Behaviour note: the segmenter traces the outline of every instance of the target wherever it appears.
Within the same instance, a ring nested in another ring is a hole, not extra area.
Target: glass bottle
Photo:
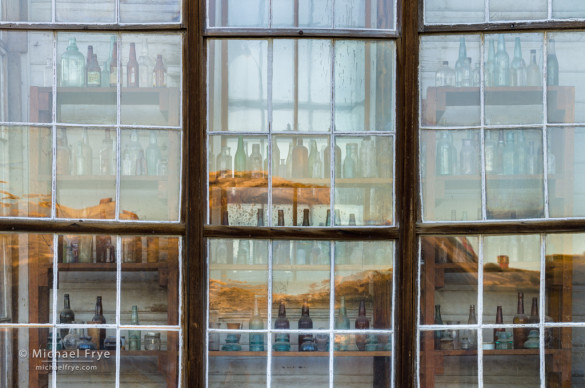
[[[472,144],[472,139],[463,139],[460,154],[460,173],[463,175],[472,175],[477,174],[478,170],[478,160],[477,155],[475,149]]]
[[[495,56],[496,58],[495,49],[495,43],[492,38],[489,42],[489,46],[486,64],[485,65],[485,70],[484,81],[486,87],[491,87],[495,86],[495,72],[496,74],[495,65]]]
[[[233,177],[232,162],[232,157],[230,154],[230,148],[226,146],[222,146],[221,151],[217,158],[217,164],[216,168],[219,174],[219,178],[229,178]]]
[[[141,350],[141,330],[129,330],[128,333],[129,337],[128,342],[128,350],[135,351]],[[131,321],[131,325],[136,326],[140,325],[139,322],[137,305],[132,305]]]
[[[254,312],[249,322],[249,330],[263,330],[264,328],[262,317],[260,316],[258,306],[258,301],[257,296],[254,301]],[[249,333],[249,351],[264,351],[264,334],[260,333]]]
[[[254,264],[260,264],[258,265],[266,264],[268,259],[267,256],[267,246],[265,241],[255,239],[253,243],[254,260]],[[262,227],[264,226],[264,212],[262,208],[258,208],[257,211],[257,226]]]
[[[73,37],[69,39],[69,43],[66,51],[62,54],[61,59],[59,86],[64,87],[81,87],[85,86],[85,59],[82,53],[78,49],[76,42],[76,38]]]
[[[75,315],[73,311],[70,307],[70,298],[69,294],[64,294],[64,309],[60,312],[59,323],[63,324],[67,324],[72,323],[75,319]],[[68,334],[69,329],[61,329],[60,332],[62,339]]]
[[[357,175],[357,143],[350,143],[346,145],[346,156],[343,162],[343,178],[355,178]]]
[[[275,320],[274,327],[277,330],[286,330],[290,329],[290,323],[286,315],[286,309],[284,301],[280,301],[278,314],[278,318]],[[275,336],[275,342],[272,348],[276,351],[290,351],[290,335],[286,333],[276,333]]]
[[[538,164],[538,157],[535,150],[534,141],[529,141],[528,144],[528,149],[526,159],[526,174],[532,175],[540,173],[540,170]]]
[[[290,254],[290,241],[286,240],[278,240],[274,242],[275,264],[287,265],[291,265]],[[277,226],[285,226],[284,215],[284,210],[277,210],[278,217]]]
[[[550,38],[548,45],[547,64],[547,86],[555,86],[559,85],[559,66],[557,56],[556,57],[555,40]]]
[[[504,131],[499,131],[498,137],[498,141],[496,145],[495,151],[494,166],[494,173],[499,174],[503,174],[503,163],[504,151],[506,144],[504,140]]]
[[[80,329],[76,328],[70,328],[68,331],[67,335],[63,338],[63,344],[64,348],[68,350],[72,350],[76,349],[81,336],[80,333]],[[72,321],[71,324],[75,324],[78,322]]]
[[[443,61],[442,64],[437,71],[435,75],[435,87],[451,87],[455,86],[455,77],[456,79],[455,71],[449,67],[449,61]]]
[[[330,153],[331,142],[329,139],[327,147],[324,149],[323,166],[323,177],[328,178],[330,175],[330,168],[331,164]],[[335,161],[334,159],[335,178],[341,178],[342,174],[341,163],[341,149],[336,143],[334,149],[334,153]]]
[[[106,129],[104,138],[102,142],[102,146],[100,150],[100,175],[113,175],[115,171],[115,144],[112,139],[110,129]]]
[[[302,313],[301,317],[298,322],[298,330],[307,329],[313,329],[313,322],[309,314],[309,308],[308,303],[305,299],[302,306]],[[298,341],[299,351],[303,351],[301,346],[306,340],[312,340],[313,337],[312,334],[298,334]]]
[[[441,340],[443,332],[444,331],[438,330],[434,332],[434,346],[435,350],[440,350],[441,346]],[[443,321],[441,315],[440,305],[435,305],[435,309],[434,324],[437,325],[443,325]]]
[[[248,159],[248,163],[247,170],[250,171],[252,178],[262,178],[264,174],[262,168],[262,156],[260,152],[260,144],[252,144],[252,152]]]
[[[454,171],[454,164],[455,162],[453,158],[453,146],[449,140],[448,132],[442,131],[436,145],[437,150],[436,153],[436,175],[453,175]]]
[[[335,318],[335,330],[350,330],[350,322],[347,316],[346,308],[345,303],[345,297],[341,296],[340,306],[338,314]],[[340,334],[336,336],[335,350],[345,351],[349,350],[349,344],[350,336],[346,334]]]
[[[86,74],[86,83],[88,87],[101,87],[101,69],[97,60],[97,55],[93,53],[93,48],[90,44],[88,47],[87,69]]]
[[[355,329],[360,330],[369,329],[370,323],[369,325],[369,320],[366,316],[366,312],[365,301],[366,300],[362,299],[359,305],[358,316],[355,322]],[[358,350],[363,351],[365,350],[367,339],[367,335],[361,334],[356,334],[355,339]]]
[[[274,141],[272,147],[272,176],[281,176],[282,173],[280,169],[280,150],[278,146],[276,141]],[[268,172],[268,167],[266,166],[264,170]],[[267,160],[268,158],[268,150],[267,152]]]
[[[528,148],[525,139],[524,131],[518,129],[517,133],[515,159],[515,168],[514,170],[515,174],[523,175],[526,174],[527,168],[527,160]]]
[[[377,178],[376,153],[376,146],[374,142],[371,137],[367,137],[360,143],[359,156],[359,160],[360,164],[359,168],[360,172],[360,176],[364,178]]]
[[[539,67],[536,60],[536,50],[532,49],[534,50],[530,50],[530,63],[526,69],[526,86],[542,86],[542,79]]]
[[[305,178],[309,177],[309,158],[308,149],[303,145],[303,141],[300,137],[296,139],[296,144],[293,149],[292,154],[292,178]]]
[[[92,321],[87,323],[98,324],[106,324],[106,320],[103,314],[102,300],[102,296],[97,296],[96,301],[95,311],[95,315],[93,316]],[[104,343],[106,336],[106,328],[99,328],[99,341],[97,338],[95,342],[99,343],[99,349],[104,349]]]
[[[137,164],[140,159],[140,155],[143,150],[139,143],[138,138],[137,130],[133,129],[131,133],[130,139],[125,148],[123,154],[122,167],[122,171],[123,175],[135,175],[137,170]]]
[[[130,44],[129,59],[127,63],[127,87],[135,88],[139,87],[139,76],[140,70],[136,55],[135,43],[131,42]]]
[[[538,306],[538,298],[533,296],[532,300],[531,313],[529,317],[528,318],[528,323],[534,323],[538,324],[540,320]]]
[[[477,337],[475,331],[476,330],[467,330],[467,338],[469,345],[469,349],[476,349],[477,347]],[[474,325],[477,324],[475,305],[470,305],[469,312],[468,322],[466,322],[470,325]]]
[[[461,77],[461,86],[464,87],[471,87],[473,81],[472,77],[472,73],[471,58],[467,57],[463,65],[460,70],[462,74]]]
[[[57,175],[70,175],[71,173],[70,163],[71,157],[71,151],[69,147],[66,133],[65,129],[61,129],[57,138],[57,146],[56,165]]]
[[[497,311],[495,324],[503,324],[503,317],[502,306],[497,306]],[[497,333],[500,332],[505,332],[505,328],[494,328],[493,331],[493,341],[495,342],[498,337],[497,338]]]
[[[472,86],[475,87],[479,87],[481,83],[481,71],[480,64],[478,63],[476,63],[473,68],[472,75]]]
[[[295,147],[296,143],[296,138],[293,138],[290,142],[288,147],[288,151],[286,161],[285,163],[286,167],[283,171],[281,168],[281,173],[284,175],[282,176],[289,179],[292,178],[293,170],[293,161],[292,157],[293,153],[293,148]]]
[[[244,146],[243,136],[238,136],[238,142],[237,149],[234,158],[234,172],[241,172],[240,177],[242,177],[246,175],[247,156],[245,151]]]
[[[485,131],[485,157],[486,173],[495,173],[495,157],[496,141],[494,140],[493,131]]]
[[[516,148],[514,131],[510,130],[506,132],[506,140],[505,145],[503,150],[502,169],[503,167],[502,173],[505,175],[514,175],[515,171]]]
[[[83,132],[82,139],[78,144],[78,149],[76,157],[76,171],[77,175],[93,175],[92,163],[93,157],[92,149],[89,144],[88,128],[85,128]]]
[[[139,78],[138,86],[143,87],[148,87],[152,85],[152,72],[153,66],[152,59],[148,55],[148,49],[147,40],[143,38],[142,43],[141,52],[138,61],[138,67],[140,70],[138,74]]]
[[[376,161],[378,173],[377,176],[381,178],[391,178],[393,171],[393,147],[391,139],[384,137],[376,137],[376,146],[375,150],[376,154]]]
[[[238,244],[237,259],[237,264],[244,265],[248,265],[252,264],[250,252],[250,241],[245,239],[240,239]]]
[[[112,247],[111,236],[107,235],[96,235],[96,263],[102,263],[115,262],[115,247]],[[101,218],[105,218],[105,214],[104,216]]]
[[[111,87],[115,87],[117,86],[118,74],[118,61],[117,48],[117,44],[114,39],[114,43],[111,47],[111,60],[109,64],[109,86]]]
[[[511,86],[526,86],[526,66],[525,62],[522,57],[520,38],[516,36],[515,41],[514,57],[510,66],[510,76]]]
[[[456,86],[461,87],[463,83],[463,73],[462,69],[465,65],[467,57],[465,38],[460,36],[459,55],[455,65],[456,81]]]
[[[163,63],[162,55],[158,53],[155,65],[153,69],[152,75],[153,87],[166,87],[166,83],[167,75],[166,69]]]
[[[153,176],[158,175],[158,169],[161,158],[161,151],[158,145],[157,141],[157,137],[155,131],[151,131],[149,135],[149,144],[146,149],[146,159],[147,173],[149,176]]]
[[[139,155],[136,162],[136,169],[135,174],[136,176],[140,176],[147,175],[147,164],[146,159],[144,155],[144,151],[142,149],[139,151]]]
[[[513,319],[513,324],[525,324],[529,323],[528,318],[524,312],[524,298],[523,292],[518,292],[518,303],[517,312]],[[522,349],[524,344],[527,340],[529,329],[525,328],[513,328],[514,346],[515,349]]]
[[[310,226],[310,220],[309,216],[310,210],[308,209],[303,209],[303,217],[302,226]]]
[[[311,178],[321,178],[321,173],[323,169],[320,159],[319,152],[317,148],[317,144],[315,140],[310,140],[310,149],[308,159],[308,176]]]
[[[509,57],[506,51],[505,44],[505,39],[503,34],[500,34],[498,38],[498,49],[496,53],[495,60],[495,86],[510,86]]]

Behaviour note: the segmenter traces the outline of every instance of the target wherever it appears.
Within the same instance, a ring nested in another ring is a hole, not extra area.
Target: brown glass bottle
[[[88,87],[101,87],[101,69],[97,60],[97,54],[92,54],[91,61],[88,57],[87,78],[86,82]]]
[[[524,312],[524,305],[523,292],[518,292],[518,303],[517,312],[513,319],[513,324],[525,324],[529,323],[528,318]],[[514,346],[515,349],[524,349],[524,344],[528,338],[529,329],[525,328],[513,328]]]
[[[497,306],[496,324],[503,324],[503,317],[502,306]],[[505,332],[505,329],[503,328],[494,328],[493,331],[493,340],[495,344],[495,342],[497,338],[497,332]]]
[[[166,69],[164,66],[162,56],[163,55],[159,54],[158,53],[155,65],[153,69],[153,86],[156,87],[166,87]]]
[[[365,301],[366,300],[362,299],[359,305],[358,316],[355,322],[355,329],[362,330],[369,329],[369,320],[366,316],[366,312]],[[363,351],[366,349],[367,335],[360,334],[355,336],[356,340],[356,345],[359,351]]]
[[[75,315],[73,311],[70,307],[70,298],[69,294],[64,294],[64,308],[60,313],[60,321],[58,321],[62,324],[72,323],[75,319]],[[61,329],[60,331],[61,335],[61,339],[65,337],[69,331],[69,329]]]
[[[136,88],[139,87],[139,65],[137,61],[136,56],[135,43],[131,41],[130,45],[129,58],[127,65],[127,87],[132,87]]]
[[[308,149],[304,146],[301,138],[298,138],[296,144],[293,149],[292,158],[292,178],[304,178],[308,177]]]
[[[309,215],[309,209],[303,209],[303,217],[302,226],[310,226]]]
[[[221,224],[224,225],[229,225],[229,215],[228,210],[224,210],[222,216],[222,220]]]
[[[298,322],[298,330],[305,329],[313,329],[313,324],[312,320],[309,315],[309,307],[307,301],[305,300],[302,307],[302,313],[301,317]],[[312,334],[298,334],[298,348],[301,352],[301,345],[306,338],[312,338]]]
[[[103,314],[102,300],[102,296],[97,296],[96,300],[95,313],[90,324],[106,324],[106,320]],[[100,328],[99,331],[99,345],[99,349],[104,349],[104,343],[106,336],[106,328]]]
[[[115,41],[112,47],[111,59],[109,72],[110,78],[110,82],[109,80],[110,87],[116,87],[117,85],[118,69],[117,48],[117,44]]]
[[[531,313],[528,319],[529,324],[530,323],[539,323],[540,319],[539,318],[538,301],[538,297],[533,297],[532,300]]]

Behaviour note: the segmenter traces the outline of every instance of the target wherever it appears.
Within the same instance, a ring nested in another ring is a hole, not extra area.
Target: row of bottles
[[[486,348],[505,349],[528,349],[538,348],[538,332],[536,335],[536,343],[534,334],[532,332],[536,328],[524,327],[513,328],[511,333],[507,332],[505,328],[494,328],[492,345],[488,342],[483,343]],[[439,330],[434,332],[434,345],[436,350],[440,350],[477,349],[477,338],[475,334],[475,330],[470,330],[466,329],[462,335],[459,330]],[[517,313],[513,317],[513,324],[524,325],[538,325],[540,320],[537,297],[532,298],[531,314],[529,316],[524,313],[524,294],[520,290],[518,297]],[[443,322],[441,315],[440,305],[435,305],[435,312],[434,323],[438,325],[449,324],[459,324],[459,321],[451,321]],[[475,312],[475,305],[470,305],[468,324],[473,325],[477,324]],[[504,324],[502,306],[497,306],[495,325]],[[552,331],[549,329],[545,329],[545,342],[547,347],[551,347],[553,340]],[[547,322],[553,321],[550,317],[544,317]]]
[[[88,328],[89,339],[93,344],[95,349],[105,349],[106,329],[104,328]],[[72,324],[75,320],[75,314],[70,305],[70,298],[69,294],[64,294],[64,307],[59,316],[59,323],[64,324]],[[95,309],[95,313],[91,321],[86,322],[89,324],[101,325],[106,324],[106,320],[103,314],[102,297],[97,295]],[[60,334],[61,338],[65,338],[69,331],[69,329],[60,329]]]
[[[486,131],[485,150],[485,161],[486,173],[502,175],[526,175],[543,174],[542,144],[533,140],[526,140],[525,131],[521,130],[507,130],[505,131]],[[479,142],[477,136],[462,139],[462,144],[458,155],[451,132],[442,130],[436,143],[436,175],[478,175],[480,170],[480,159]],[[556,174],[556,164],[555,155],[549,150],[547,154],[547,165],[549,174]]]
[[[358,149],[358,143],[346,143],[346,155],[342,162],[340,146],[335,145],[335,172],[336,178],[389,178],[392,174],[392,151],[387,138],[381,138],[367,137],[361,141]],[[276,142],[273,143],[272,154],[272,175],[289,179],[312,178],[329,178],[330,145],[323,145],[319,151],[316,139],[309,141],[309,150],[304,144],[302,138],[295,137],[289,142],[287,158],[281,158],[280,150]],[[268,171],[268,157],[264,158],[261,153],[261,143],[252,143],[252,153],[247,153],[247,144],[240,135],[235,156],[231,157],[231,148],[226,145],[222,146],[219,156],[210,155],[210,171],[218,171],[219,177],[226,178],[234,177],[234,172],[240,172],[253,178],[264,177]]]
[[[89,140],[88,129],[84,129],[82,137],[73,148],[69,144],[66,130],[62,129],[58,132],[57,141],[57,175],[114,175],[116,171],[116,143],[110,130],[106,130],[99,153],[99,171],[94,171],[93,167],[94,151]],[[137,130],[132,130],[129,142],[126,143],[122,151],[121,174],[126,176],[143,175],[155,176],[168,174],[168,160],[162,157],[162,151],[158,143],[157,131],[150,131],[149,138],[149,144],[144,151],[138,140]]]
[[[490,39],[484,70],[484,79],[486,87],[509,86],[542,86],[542,78],[540,68],[537,63],[536,50],[530,50],[530,60],[528,66],[523,58],[520,37],[515,38],[514,56],[511,62],[505,46],[505,38],[503,34],[498,36],[497,52],[494,39]],[[449,61],[444,61],[435,74],[435,86],[461,87],[480,86],[480,66],[478,62],[472,70],[471,58],[467,56],[465,37],[460,37],[459,55],[454,69],[449,66]],[[555,39],[550,39],[548,43],[547,68],[547,86],[559,85],[559,65],[555,50]]]
[[[118,75],[122,76],[122,70],[118,68],[118,47],[116,38],[112,36],[110,41],[109,56],[103,63],[101,68],[92,45],[88,45],[87,52],[87,62],[85,56],[80,52],[74,37],[70,38],[67,49],[61,56],[58,75],[58,82],[60,87],[116,87]],[[142,48],[142,53],[137,61],[135,42],[130,42],[129,59],[126,65],[126,86],[135,88],[142,87],[165,87],[167,79],[166,68],[161,54],[158,54],[155,63],[148,55],[147,41],[143,39]]]

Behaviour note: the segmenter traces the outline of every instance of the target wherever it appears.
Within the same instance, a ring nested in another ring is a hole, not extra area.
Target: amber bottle
[[[518,303],[517,312],[513,319],[513,324],[525,324],[529,323],[529,318],[525,315],[524,310],[524,298],[523,292],[518,292]],[[524,349],[524,343],[528,338],[529,329],[525,328],[513,328],[514,346],[515,349]]]
[[[355,329],[362,330],[369,329],[369,320],[366,316],[366,312],[365,301],[366,300],[362,299],[359,305],[358,316],[355,322]],[[367,335],[363,334],[355,335],[356,341],[356,345],[359,351],[363,351],[366,349]]]

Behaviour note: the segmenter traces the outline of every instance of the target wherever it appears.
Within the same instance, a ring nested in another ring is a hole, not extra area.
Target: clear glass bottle
[[[167,72],[163,62],[162,55],[158,53],[155,65],[153,69],[152,75],[153,87],[166,87],[167,85],[166,80],[167,82]]]
[[[435,77],[435,86],[438,87],[455,86],[455,71],[449,67],[449,61],[443,61],[441,65],[436,72]]]
[[[511,130],[507,130],[505,135],[506,139],[505,145],[503,150],[502,167],[503,168],[502,173],[505,175],[511,175],[515,174],[516,154],[517,150],[516,149],[515,133]]]
[[[100,175],[113,175],[115,172],[115,143],[112,138],[110,129],[105,129],[105,136],[102,142],[102,146],[100,150]]]
[[[57,146],[56,165],[57,175],[71,175],[71,167],[70,163],[71,159],[71,151],[69,146],[65,129],[60,129],[57,139]]]
[[[469,349],[476,349],[477,347],[477,338],[476,331],[474,330],[467,330],[467,340],[469,345]],[[470,305],[469,312],[468,322],[466,322],[470,325],[476,325],[477,323],[475,307],[475,305]]]
[[[472,75],[471,57],[467,57],[465,61],[463,66],[460,69],[461,73],[462,71],[461,78],[461,87],[471,87],[473,82]]]
[[[73,37],[69,39],[69,43],[66,51],[62,54],[61,58],[59,86],[64,87],[84,87],[86,75],[85,70],[85,59],[82,53],[80,52],[76,43],[76,38]]]
[[[77,349],[78,341],[79,343],[81,335],[80,333],[80,329],[76,328],[70,328],[68,331],[67,335],[63,338],[63,345],[66,350],[72,350]],[[73,324],[77,324],[79,322],[72,321],[71,323]]]
[[[317,148],[317,144],[315,140],[311,140],[310,143],[308,161],[308,177],[313,178],[321,178],[321,173],[324,167],[321,165],[319,153]]]
[[[334,155],[335,161],[334,159],[335,178],[342,178],[341,157],[341,148],[335,143],[334,150]],[[323,166],[324,166],[323,177],[330,177],[330,171],[331,165],[330,152],[331,142],[329,139],[327,147],[324,149]]]
[[[478,63],[476,63],[473,68],[472,75],[472,86],[475,87],[479,87],[481,83],[481,71],[480,64]]]
[[[226,146],[222,146],[221,151],[217,158],[217,165],[216,167],[220,178],[229,178],[233,177],[232,162],[232,157],[230,154],[230,148]]]
[[[559,85],[559,65],[558,60],[556,55],[555,40],[550,38],[548,43],[547,64],[547,86],[555,86]]]
[[[78,144],[76,156],[76,175],[84,175],[89,176],[93,175],[93,154],[92,149],[90,145],[88,131],[86,127],[83,132],[82,139]]]
[[[358,316],[355,322],[355,329],[360,330],[369,329],[370,324],[369,320],[366,316],[366,312],[365,301],[366,300],[362,299],[359,305]],[[364,351],[366,346],[367,340],[367,335],[363,334],[356,334],[355,339],[358,350]]]
[[[255,297],[254,304],[254,311],[252,316],[249,322],[249,330],[263,330],[264,326],[262,318],[259,313],[258,304],[258,299],[259,298]],[[249,333],[249,351],[264,351],[264,333]]]
[[[253,263],[251,259],[250,250],[250,241],[246,239],[240,239],[239,241],[237,255],[237,264],[244,265],[252,265]]]
[[[296,138],[296,144],[292,151],[292,178],[305,178],[309,177],[309,153],[307,147],[304,146],[302,138]]]
[[[247,175],[246,169],[247,161],[247,156],[244,147],[244,143],[243,136],[238,136],[238,143],[236,151],[234,158],[234,171],[240,173],[238,177],[243,177]]]
[[[357,143],[347,143],[346,146],[346,156],[343,162],[343,178],[353,178],[357,177],[358,170],[357,153]]]
[[[147,175],[147,164],[146,159],[144,155],[144,151],[140,149],[139,154],[139,155],[136,161],[136,169],[135,174],[136,176],[140,176]]]
[[[133,129],[131,133],[130,140],[126,145],[125,149],[123,153],[123,163],[122,169],[123,175],[135,175],[137,170],[137,164],[143,152],[142,148],[138,140],[138,134],[136,129]]]
[[[453,153],[454,145],[450,142],[448,134],[446,131],[442,131],[436,145],[436,175],[454,175],[454,169],[455,161],[453,157]]]
[[[503,34],[500,34],[498,38],[498,48],[496,53],[495,62],[495,86],[510,86],[510,81],[509,56],[506,51],[505,44],[505,38]]]
[[[524,130],[518,130],[517,132],[515,160],[515,171],[514,169],[515,174],[522,175],[526,174],[527,170],[527,160],[528,148],[525,139]]]
[[[526,86],[542,86],[542,79],[539,66],[538,66],[536,58],[536,50],[532,49],[534,50],[530,50],[530,62],[526,69]]]
[[[152,351],[160,351],[161,349],[161,338],[160,333],[154,332],[147,332],[144,337],[144,346],[145,350]]]
[[[495,49],[495,43],[493,39],[489,39],[489,47],[487,56],[487,60],[485,64],[485,68],[484,81],[486,87],[491,87],[495,86],[495,77],[496,71],[495,66],[495,56],[496,58]]]
[[[525,315],[524,310],[524,297],[523,292],[519,291],[518,294],[518,303],[517,312],[513,319],[513,324],[525,324],[529,323],[528,316]],[[513,331],[514,345],[514,349],[522,349],[528,337],[529,329],[525,328],[514,328]]]
[[[139,76],[140,70],[138,62],[136,56],[136,52],[135,43],[131,42],[130,44],[129,59],[127,63],[127,81],[126,85],[130,88],[135,88],[139,87],[139,83],[140,81]]]
[[[465,65],[467,58],[466,45],[464,37],[460,37],[459,54],[455,67],[456,79],[456,86],[459,87],[463,86],[463,73],[462,69]]]
[[[129,337],[128,344],[128,350],[134,351],[141,350],[141,330],[129,330],[128,333]],[[140,325],[138,316],[138,312],[137,305],[132,305],[131,321],[131,325],[136,326]]]
[[[460,152],[460,174],[465,175],[474,175],[478,173],[478,165],[479,159],[474,146],[471,139],[462,139],[462,146]]]
[[[359,156],[359,160],[360,164],[359,168],[360,172],[360,176],[364,178],[377,178],[376,151],[376,146],[374,142],[371,137],[367,137],[360,143]]]
[[[309,314],[309,308],[308,303],[305,299],[302,306],[301,317],[298,322],[298,330],[309,329],[313,329],[313,322]],[[308,340],[312,340],[313,338],[312,334],[298,334],[298,341],[299,351],[304,351],[302,344]]]
[[[138,74],[139,76],[139,87],[149,87],[153,85],[152,80],[153,61],[148,54],[148,43],[145,37],[142,41],[141,53],[138,59],[138,65],[140,70]]]
[[[252,144],[252,151],[247,161],[248,163],[247,169],[250,173],[252,178],[262,178],[264,175],[262,167],[263,162],[262,161],[262,156],[260,152],[260,144]]]
[[[161,151],[157,141],[157,135],[155,131],[151,131],[149,135],[149,144],[146,149],[146,161],[147,173],[149,176],[153,176],[158,175],[158,170],[161,159]]]
[[[525,62],[522,57],[521,43],[519,37],[515,37],[515,42],[514,57],[510,66],[510,78],[511,86],[526,86],[526,66]]]
[[[75,315],[73,311],[70,307],[70,294],[64,294],[64,307],[60,314],[59,319],[59,323],[63,324],[67,324],[72,323],[75,319]],[[61,329],[60,332],[62,339],[68,334],[69,329]]]

